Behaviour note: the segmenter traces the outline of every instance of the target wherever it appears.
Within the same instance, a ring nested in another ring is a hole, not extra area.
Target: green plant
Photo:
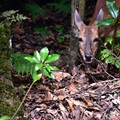
[[[8,10],[10,11],[6,11],[2,13],[1,17],[5,18],[4,19],[2,22],[3,24],[7,24],[9,26],[13,23],[19,21],[23,21],[21,20],[29,19],[21,14],[16,13],[18,12],[18,10],[14,11],[16,10]]]
[[[119,70],[120,68],[120,45],[119,41],[118,43],[116,43],[114,38],[112,37],[114,36],[108,36],[105,40],[104,44],[105,50],[104,48],[101,52],[102,57],[100,58],[105,61],[106,64],[110,63],[115,64],[115,65]],[[114,0],[106,0],[106,4],[107,8],[110,13],[112,17],[113,18],[107,18],[99,22],[98,21],[98,26],[103,27],[110,25],[115,25],[115,24],[117,25],[119,21],[119,9],[118,9]],[[120,30],[117,30],[115,34],[116,35],[117,35],[119,39],[120,37]]]
[[[64,34],[64,27],[56,26],[55,27],[58,32],[58,38],[57,39],[59,43],[65,42],[64,41],[66,38],[68,38],[66,39],[70,38],[70,35],[68,34]]]
[[[32,75],[33,79],[33,80],[37,80],[41,78],[40,77],[41,75],[45,75],[51,78],[55,78],[54,77],[52,73],[53,70],[58,70],[58,68],[54,66],[51,66],[49,63],[56,61],[59,57],[59,55],[57,54],[50,54],[49,56],[49,51],[47,47],[43,48],[40,52],[36,51],[35,51],[33,56],[26,54],[16,54],[18,53],[12,54],[11,59],[12,62],[14,66],[18,73],[22,72],[21,73],[23,74],[24,73],[28,74],[29,73]]]
[[[35,51],[33,56],[25,54],[20,55],[21,54],[14,54],[11,56],[11,60],[13,64],[18,72],[18,73],[20,72],[24,73],[24,72],[28,74],[29,72],[32,75],[33,81],[26,93],[22,101],[14,115],[12,116],[11,120],[13,120],[15,116],[25,100],[27,95],[35,82],[39,80],[42,76],[43,75],[48,76],[50,78],[54,79],[54,75],[52,73],[53,70],[57,70],[59,69],[55,66],[52,66],[49,64],[57,60],[58,58],[59,60],[59,55],[57,54],[49,54],[49,51],[47,47],[44,47],[40,52],[36,51]],[[19,56],[19,60],[17,57]]]
[[[61,10],[61,11],[70,13],[71,11],[71,7],[70,3],[67,2],[67,0],[59,0],[59,2],[55,2],[47,4],[48,6],[55,7],[56,10]]]
[[[40,37],[43,41],[43,36],[45,35],[49,36],[50,34],[50,32],[48,28],[35,28],[35,31],[39,33],[40,35]]]
[[[10,117],[6,116],[2,116],[0,119],[1,120],[10,120]]]
[[[38,16],[42,16],[42,17],[46,14],[46,10],[42,8],[37,4],[33,4],[27,3],[29,4],[25,4],[25,9],[31,13],[29,14],[31,14],[34,21],[35,21],[35,20]]]

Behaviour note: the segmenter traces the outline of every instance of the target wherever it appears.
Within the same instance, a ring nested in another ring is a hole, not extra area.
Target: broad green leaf
[[[40,55],[38,51],[35,51],[34,53],[34,57],[40,61]]]
[[[102,57],[101,59],[103,60],[108,57],[109,57],[110,53],[110,50],[109,49],[105,49],[101,51]]]
[[[103,20],[102,20],[97,23],[97,25],[103,27],[111,25],[114,25],[116,21],[116,19],[112,18],[107,18]]]
[[[116,60],[115,65],[119,70],[120,67],[120,61]]]
[[[51,72],[51,66],[49,64],[45,64],[45,68],[50,72]]]
[[[50,66],[50,68],[52,71],[55,70],[60,70],[55,66]]]
[[[49,55],[45,62],[46,63],[50,63],[55,61],[59,59],[60,55],[56,54],[52,54],[50,55]]]
[[[49,77],[50,79],[50,72],[47,71],[47,69],[43,69],[42,72],[42,74]]]
[[[0,116],[0,120],[10,120],[10,117],[6,116],[2,116],[1,118]]]
[[[45,68],[50,72],[54,70],[59,70],[56,66],[52,66],[48,64],[45,64]]]
[[[47,69],[43,69],[42,73],[50,78],[54,79],[54,74],[53,76],[52,72],[48,72],[48,70]]]
[[[47,57],[49,53],[49,51],[47,47],[44,47],[40,52],[40,56],[43,63]]]
[[[116,30],[118,31],[116,32],[118,37],[120,37],[120,30]]]
[[[32,76],[33,78],[34,83],[35,82],[37,81],[41,78],[42,74],[37,74],[37,72],[35,70]]]
[[[109,11],[113,18],[117,18],[118,16],[119,11],[114,0],[106,0],[106,3],[108,11]]]
[[[115,60],[116,59],[112,56],[108,56],[110,57],[106,58],[105,62],[106,64],[111,63],[113,63]]]
[[[38,64],[35,65],[35,69],[36,71],[41,69],[43,65],[43,64],[38,63]]]
[[[39,60],[37,58],[30,56],[32,57],[25,57],[25,59],[33,63],[39,63]]]

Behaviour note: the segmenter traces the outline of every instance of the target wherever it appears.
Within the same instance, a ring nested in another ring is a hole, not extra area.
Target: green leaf
[[[6,116],[2,116],[1,118],[0,116],[0,120],[10,120],[10,117]]]
[[[51,72],[51,66],[49,64],[45,64],[45,68],[50,72]]]
[[[116,32],[118,37],[120,37],[120,30],[116,30],[118,31]]]
[[[44,69],[43,68],[42,73],[50,78],[51,78],[50,73],[47,69]]]
[[[50,68],[52,71],[55,70],[60,70],[55,66],[50,66]]]
[[[25,59],[33,63],[39,63],[39,60],[36,58],[32,56],[28,56],[30,57],[25,57]]]
[[[41,69],[43,65],[39,63],[35,65],[35,69],[36,71]]]
[[[108,57],[109,57],[110,53],[110,50],[109,49],[105,49],[101,51],[102,57],[101,59],[103,60]]]
[[[47,69],[43,69],[42,74],[43,74],[48,77],[54,79],[54,75],[53,75],[51,71],[50,73]]]
[[[35,82],[39,80],[41,78],[42,74],[37,74],[37,71],[34,71],[33,75],[32,73],[33,81]]]
[[[22,85],[20,88],[20,93],[23,94],[24,93],[24,89]]]
[[[109,58],[106,58],[105,62],[106,64],[111,63],[113,63],[115,61],[115,57],[111,56],[107,57]]]
[[[105,46],[109,43],[111,46],[113,44],[113,40],[114,41],[112,36],[108,36],[105,40],[104,46]]]
[[[46,63],[50,63],[55,61],[59,59],[60,55],[56,54],[52,54],[50,55],[49,55],[45,62]]]
[[[113,18],[117,18],[118,17],[119,9],[118,9],[114,0],[106,0],[106,3],[108,11],[109,11]]]
[[[120,67],[120,61],[116,60],[115,65],[119,70]]]
[[[38,51],[35,51],[34,53],[34,57],[39,60],[40,63],[40,55]]]
[[[49,51],[47,47],[44,47],[40,52],[40,54],[42,62],[44,62],[47,57],[49,53]]]
[[[37,4],[32,4],[34,3],[31,4],[27,3],[29,4],[25,4],[25,9],[29,11],[32,15],[33,16],[36,18],[39,14],[40,15],[43,17],[45,15],[46,11],[46,10],[42,8]]]
[[[45,68],[50,72],[54,70],[59,70],[56,66],[52,66],[48,64],[45,64]]]
[[[69,36],[71,35],[67,34],[66,33],[65,38],[69,39],[71,37]]]
[[[49,37],[50,33],[50,30],[47,28],[35,28],[35,31],[40,33],[42,35],[48,35]]]
[[[111,25],[114,25],[116,21],[116,19],[112,18],[107,18],[103,20],[102,20],[97,23],[97,25],[103,27]]]
[[[60,43],[64,42],[64,39],[59,37],[58,40],[59,44]]]

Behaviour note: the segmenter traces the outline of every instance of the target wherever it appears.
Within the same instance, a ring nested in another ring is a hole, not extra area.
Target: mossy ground
[[[0,116],[6,115],[11,116],[14,114],[18,107],[20,103],[20,101],[19,101],[13,88],[12,85],[9,84],[4,82],[4,81],[0,79]],[[23,115],[23,109],[21,109],[20,111],[19,109],[18,115]]]

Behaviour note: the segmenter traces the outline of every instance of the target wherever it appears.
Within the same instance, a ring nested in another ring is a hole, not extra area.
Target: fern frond
[[[39,5],[35,4],[25,4],[25,9],[29,11],[32,15],[33,17],[37,17],[39,15],[43,17],[44,16],[46,12],[45,9],[41,8]]]
[[[25,59],[24,58],[29,56],[31,55],[25,54],[20,54],[14,53],[16,54],[12,54],[11,57],[11,61],[13,65],[18,73],[19,74],[20,73],[25,74],[23,73],[29,74],[27,73],[33,74],[35,66],[35,63],[32,63]]]
[[[49,3],[46,5],[51,6],[56,8],[54,9],[58,9],[64,12],[66,12],[70,13],[71,9],[71,7],[70,3],[67,3],[67,0],[60,0],[59,2]]]
[[[2,13],[2,16],[6,18],[7,17],[11,17],[9,16],[16,14],[14,13],[18,12],[18,10],[14,11],[16,10],[8,10],[10,11],[6,11]]]
[[[4,24],[8,23],[6,24],[9,26],[13,23],[18,21],[22,21],[23,20],[28,19],[28,17],[21,15],[23,14],[18,14],[17,11],[18,13],[18,10],[14,11],[16,10],[8,10],[10,11],[6,11],[2,13],[2,17],[5,19],[1,22]],[[17,14],[16,14],[16,13],[17,13]]]

